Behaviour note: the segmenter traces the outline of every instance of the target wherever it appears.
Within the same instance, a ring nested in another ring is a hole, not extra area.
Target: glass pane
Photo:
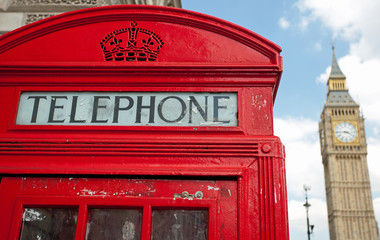
[[[195,239],[200,240],[204,240],[208,239],[208,210],[179,210],[153,210],[152,215],[152,240],[193,240]]]
[[[78,209],[66,208],[25,208],[23,216],[21,229],[21,233],[20,240],[74,240],[75,238],[76,225],[77,221]]]
[[[105,240],[103,239],[112,240],[136,240],[140,239],[141,235],[142,219],[142,210],[134,209],[89,209],[89,220],[87,224],[86,240]]]

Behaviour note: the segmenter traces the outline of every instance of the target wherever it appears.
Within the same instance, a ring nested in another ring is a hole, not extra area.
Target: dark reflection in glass
[[[68,208],[25,208],[22,221],[20,240],[74,240],[75,238],[76,225],[77,221],[78,209]]]
[[[134,209],[89,209],[89,220],[87,224],[86,240],[138,240],[141,238],[142,216],[142,210]]]
[[[152,210],[152,231],[151,240],[204,240],[208,239],[208,210],[163,210]]]

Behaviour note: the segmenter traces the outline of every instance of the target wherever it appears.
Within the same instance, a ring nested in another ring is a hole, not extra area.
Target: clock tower
[[[359,105],[352,98],[349,93],[346,84],[346,77],[342,72],[338,65],[333,46],[333,51],[331,71],[327,84],[328,88],[327,98],[321,116],[319,127],[322,160],[324,167],[325,184],[328,213],[330,240],[355,240],[359,239],[374,240],[378,240],[378,229],[374,214],[368,169],[367,162],[367,147],[364,126],[364,117],[360,114]]]

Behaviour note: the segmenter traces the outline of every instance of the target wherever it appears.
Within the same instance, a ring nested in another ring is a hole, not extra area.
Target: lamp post
[[[314,225],[310,225],[309,222],[309,207],[311,206],[308,202],[308,191],[310,191],[311,187],[307,185],[304,185],[305,195],[306,202],[305,203],[303,206],[306,208],[307,222],[307,230],[308,240],[310,240],[310,236],[313,231]]]

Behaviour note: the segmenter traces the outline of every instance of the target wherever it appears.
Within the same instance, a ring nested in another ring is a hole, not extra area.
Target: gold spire
[[[332,41],[332,62],[330,75],[327,83],[328,85],[328,90],[331,91],[347,91],[346,84],[346,77],[341,70],[339,66],[336,58],[335,51],[334,43]]]

